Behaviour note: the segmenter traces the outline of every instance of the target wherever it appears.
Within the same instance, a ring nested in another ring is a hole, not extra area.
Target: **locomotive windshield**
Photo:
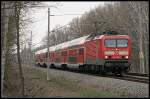
[[[128,45],[128,40],[117,40],[117,47],[127,47]]]
[[[116,47],[116,40],[105,40],[105,46],[108,47]]]
[[[105,46],[108,47],[127,47],[128,45],[128,40],[118,39],[117,40],[115,39],[111,40],[105,40]]]

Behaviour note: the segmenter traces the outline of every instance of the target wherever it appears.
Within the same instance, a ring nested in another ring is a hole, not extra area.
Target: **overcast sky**
[[[100,5],[103,6],[104,2],[57,2],[61,6],[58,6],[58,9],[51,7],[50,13],[56,15],[62,15],[64,16],[51,16],[50,19],[50,30],[52,30],[55,26],[60,25],[62,26],[69,23],[73,18],[78,17],[79,17],[86,12],[90,11],[90,9],[92,9]],[[29,30],[31,30],[33,34],[33,39],[32,43],[37,45],[36,46],[36,47],[40,45],[41,44],[39,42],[43,39],[43,37],[47,35],[48,25],[48,9],[46,8],[36,8],[36,9],[28,14],[30,17],[34,18],[34,20],[35,22],[31,24]],[[57,3],[55,2],[43,2],[46,3],[48,5],[54,5]],[[80,15],[64,15],[65,14],[82,14]],[[39,44],[38,44],[36,43],[39,43]]]

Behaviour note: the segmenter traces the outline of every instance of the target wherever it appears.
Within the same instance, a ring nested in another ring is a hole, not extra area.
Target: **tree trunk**
[[[0,17],[2,18],[1,21],[2,22],[1,25],[2,32],[1,30],[2,34],[2,39],[3,39],[1,43],[2,47],[2,52],[1,57],[2,61],[1,66],[1,93],[3,97],[4,95],[3,91],[4,89],[4,82],[5,74],[4,76],[5,72],[5,67],[6,55],[6,51],[7,37],[6,35],[8,31],[8,17]],[[1,10],[3,15],[7,15],[7,14],[5,10]],[[5,25],[2,25],[3,24]]]
[[[143,39],[144,45],[143,46],[144,50],[145,64],[145,73],[148,73],[149,75],[149,55],[148,57],[149,53],[149,49],[148,51],[149,45],[147,44],[149,40],[147,40],[146,35],[145,33],[144,35],[144,41]]]
[[[142,9],[141,11],[141,7],[142,6],[138,5],[139,9],[139,42],[140,40],[139,45],[140,49],[139,54],[140,61],[140,65],[141,69],[140,67],[140,73],[144,73],[145,71],[144,72],[145,69],[144,64],[144,60],[143,49],[143,45],[142,47],[143,43],[143,39],[142,41],[143,37],[142,30],[142,17],[141,13]]]
[[[25,96],[24,93],[24,79],[22,69],[21,63],[20,50],[20,46],[19,41],[20,43],[19,38],[19,20],[20,10],[18,6],[16,4],[15,9],[15,14],[16,12],[15,16],[16,14],[16,20],[17,34],[17,50],[18,62],[19,68],[19,72],[21,83],[21,93],[23,97]],[[18,2],[17,4],[19,4]]]

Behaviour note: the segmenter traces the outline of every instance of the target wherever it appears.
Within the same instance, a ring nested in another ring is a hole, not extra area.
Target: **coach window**
[[[64,56],[67,56],[67,51],[64,51]]]
[[[79,51],[79,55],[83,55],[84,53],[84,48],[80,48]]]
[[[59,55],[59,51],[56,51],[56,54]]]
[[[49,57],[51,57],[52,52],[51,54],[49,51]]]
[[[53,53],[52,52],[48,54],[50,55],[48,56],[53,57]]]
[[[45,55],[47,59],[47,56],[48,52],[44,53],[47,55]]]
[[[42,54],[43,58],[47,57],[45,55],[45,53]]]
[[[67,56],[67,51],[62,51],[62,56]]]
[[[63,52],[62,50],[61,55],[64,56],[64,51]]]

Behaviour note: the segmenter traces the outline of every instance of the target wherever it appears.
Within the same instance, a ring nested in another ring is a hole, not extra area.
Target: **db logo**
[[[115,51],[115,53],[114,51],[115,55],[119,55],[119,51]]]

